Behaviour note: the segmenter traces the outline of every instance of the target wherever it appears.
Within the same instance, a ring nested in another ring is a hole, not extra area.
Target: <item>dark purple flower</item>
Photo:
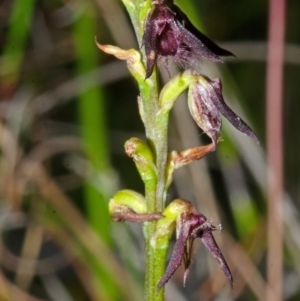
[[[255,140],[259,145],[259,139],[249,126],[237,115],[228,107],[223,98],[222,93],[222,87],[221,82],[218,78],[211,80],[204,76],[199,75],[199,79],[196,83],[191,85],[189,89],[188,102],[189,108],[192,116],[198,125],[212,140],[215,146],[217,145],[217,135],[221,129],[221,120],[220,113],[237,129]]]
[[[188,19],[186,15],[175,5],[171,1],[155,0],[153,2],[154,8],[150,13],[147,19],[145,29],[143,40],[143,44],[145,47],[147,63],[146,74],[146,79],[152,74],[154,66],[158,59],[164,57],[172,57],[177,64],[184,69],[193,68],[195,63],[202,57],[212,61],[221,61],[218,55],[233,55],[229,52],[221,48],[214,43],[207,37],[196,29]],[[167,1],[169,5],[166,4]]]
[[[233,279],[228,266],[221,252],[216,243],[211,232],[220,228],[211,224],[203,214],[197,212],[195,208],[191,205],[189,211],[182,213],[178,222],[177,223],[177,240],[174,247],[169,264],[164,275],[160,281],[157,288],[160,289],[166,284],[183,260],[185,268],[184,279],[184,285],[189,272],[189,267],[191,263],[192,246],[195,238],[199,237],[210,252],[219,263],[223,272],[232,286],[233,286]]]

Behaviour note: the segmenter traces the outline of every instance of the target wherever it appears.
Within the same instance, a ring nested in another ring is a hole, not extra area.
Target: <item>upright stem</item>
[[[149,79],[138,81],[140,94],[140,109],[146,132],[147,142],[155,155],[157,171],[157,178],[149,183],[145,185],[145,195],[147,203],[147,213],[158,212],[162,212],[164,208],[164,203],[165,179],[167,156],[167,140],[168,118],[157,121],[157,114],[159,110],[159,104],[158,80],[156,71],[155,70]],[[161,248],[157,249],[152,246],[150,242],[156,231],[156,221],[144,223],[144,227],[146,251],[145,298],[146,301],[164,301],[164,288],[157,292],[157,284],[164,274],[167,251],[167,248]],[[143,44],[142,43],[145,21],[152,4],[152,0],[122,0],[127,9],[134,27],[139,45]],[[142,48],[143,60],[145,64],[145,54]]]
[[[140,84],[140,88],[141,104],[143,112],[143,120],[146,133],[147,141],[152,150],[155,155],[157,171],[157,180],[145,186],[145,195],[147,203],[147,212],[150,213],[163,211],[165,202],[164,197],[166,173],[167,151],[167,138],[168,120],[164,118],[163,122],[157,122],[157,114],[159,110],[158,100],[159,96],[157,84],[158,80],[156,71],[154,71],[151,77]],[[167,248],[163,249],[156,249],[151,246],[150,241],[156,231],[156,221],[145,223],[144,229],[145,229],[146,258],[145,289],[145,301],[164,301],[164,288],[157,292],[157,284],[164,274],[167,251]]]
[[[147,209],[148,213],[155,212],[162,212],[164,205],[165,175],[167,156],[167,120],[164,120],[164,124],[157,122],[157,114],[159,109],[158,102],[157,73],[153,71],[153,75],[146,81],[151,81],[152,84],[148,84],[146,89],[140,89],[143,109],[143,119],[145,127],[147,140],[155,155],[157,171],[157,179],[155,183],[152,182],[145,187],[145,195],[147,202]],[[156,221],[145,223],[145,227],[146,261],[145,301],[160,301],[164,300],[164,290],[162,289],[157,293],[157,285],[164,273],[167,249],[156,249],[151,246],[150,241],[156,231]]]

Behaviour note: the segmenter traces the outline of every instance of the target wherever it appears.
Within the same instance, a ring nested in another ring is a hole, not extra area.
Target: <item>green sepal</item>
[[[169,117],[169,113],[178,97],[188,88],[191,83],[196,81],[197,77],[197,73],[190,70],[186,70],[173,78],[163,87],[159,96],[159,110],[156,116],[156,124],[160,127],[167,127]]]
[[[177,98],[188,88],[190,84],[196,81],[199,74],[191,70],[186,70],[173,78],[164,86],[160,94],[159,99],[159,104],[160,110],[158,113],[159,115],[169,113],[169,112],[172,108]]]

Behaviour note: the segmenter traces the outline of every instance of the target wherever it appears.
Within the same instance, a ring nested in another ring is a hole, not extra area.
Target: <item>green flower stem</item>
[[[167,250],[168,250],[171,237],[175,229],[178,218],[182,213],[187,211],[190,207],[190,203],[184,200],[180,199],[176,199],[169,204],[165,209],[163,213],[164,218],[157,220],[157,230],[151,239],[150,243],[151,247],[154,251],[157,256],[156,265],[156,272],[154,275],[154,281],[157,285],[161,279],[161,275],[165,274],[165,266]],[[158,292],[163,295],[164,291],[164,287]],[[157,290],[156,286],[155,288],[156,292]]]
[[[168,121],[167,119],[157,122],[156,116],[159,110],[158,99],[157,75],[155,70],[151,77],[145,80],[145,75],[141,78],[136,78],[139,86],[140,94],[139,106],[140,106],[141,117],[144,123],[147,140],[148,144],[155,156],[155,161],[157,169],[157,177],[152,181],[145,183],[145,196],[147,204],[147,213],[158,212],[162,212],[164,207],[165,175],[167,156],[167,133]],[[161,249],[153,248],[150,243],[151,237],[156,233],[156,221],[144,223],[144,227],[146,251],[145,301],[164,301],[164,290],[157,291],[157,285],[165,270],[165,265],[167,252],[167,248]],[[140,45],[142,44],[143,28],[147,14],[151,8],[151,1],[137,0],[123,0],[131,19]],[[145,64],[145,55],[143,52],[143,60]]]
[[[141,100],[144,114],[143,118],[146,132],[147,141],[155,155],[155,158],[157,170],[157,178],[153,179],[153,181],[145,184],[145,195],[147,203],[147,212],[149,213],[162,211],[164,206],[164,201],[165,173],[167,157],[167,120],[163,123],[156,123],[156,116],[159,109],[158,104],[157,76],[155,71],[152,75],[150,78],[139,83]],[[164,300],[164,290],[157,292],[157,285],[160,279],[164,275],[166,257],[167,253],[167,248],[161,250],[153,248],[150,244],[150,241],[156,230],[156,222],[149,222],[144,225],[146,249],[146,260],[145,301],[160,301]]]
[[[156,176],[149,180],[144,180],[145,188],[145,195],[147,206],[147,213],[162,212],[164,205],[165,175],[167,156],[167,132],[168,120],[166,119],[162,122],[158,122],[156,117],[159,110],[158,101],[158,96],[157,75],[155,70],[151,77],[145,80],[145,68],[142,73],[136,71],[142,71],[138,67],[138,62],[132,65],[128,65],[129,69],[137,81],[140,93],[139,104],[139,108],[142,120],[144,123],[147,140],[147,143],[154,154],[157,171]],[[163,301],[164,297],[163,290],[157,292],[157,285],[160,279],[164,274],[167,249],[161,250],[152,249],[150,241],[156,230],[156,221],[144,223],[146,258],[145,289],[145,301]]]
[[[134,49],[124,50],[115,46],[107,45],[102,45],[97,43],[98,48],[107,53],[114,55],[118,58],[127,61],[128,68],[138,84],[140,93],[138,100],[139,109],[142,120],[145,126],[147,140],[147,144],[138,138],[132,138],[125,143],[125,151],[134,161],[142,179],[145,185],[146,213],[148,214],[160,212],[164,211],[167,188],[169,184],[167,177],[170,178],[170,166],[167,166],[168,151],[167,146],[167,140],[169,113],[179,95],[192,84],[194,84],[202,78],[199,74],[190,71],[186,71],[180,74],[173,79],[164,87],[159,96],[158,92],[156,71],[154,71],[150,78],[145,79],[145,68],[142,63],[140,53]],[[145,301],[162,301],[164,298],[164,290],[157,291],[157,286],[164,273],[168,244],[158,247],[150,243],[151,240],[157,231],[157,221],[153,221],[144,223],[144,230],[146,249],[146,278],[145,282],[146,286]],[[122,210],[122,208],[112,207],[113,212],[115,209]],[[122,213],[116,216],[116,218],[122,218]]]
[[[109,172],[109,153],[107,140],[106,115],[104,99],[104,93],[102,87],[96,87],[84,92],[79,95],[77,104],[78,108],[78,116],[81,126],[81,135],[88,158],[91,163],[92,169],[105,177]],[[77,74],[84,74],[93,70],[99,61],[99,54],[93,42],[96,25],[96,19],[94,15],[94,10],[93,5],[85,4],[82,7],[84,13],[74,21],[74,38],[77,61]],[[101,193],[90,183],[86,183],[84,187],[84,191],[86,203],[85,203],[89,220],[93,227],[104,240],[107,244],[112,245],[110,231],[111,223],[109,215],[106,213],[107,203],[111,191],[104,184],[99,189]]]
[[[30,29],[32,18],[34,11],[36,0],[15,0],[13,3],[12,10],[9,22],[8,31],[7,36],[6,43],[3,50],[1,64],[0,73],[2,90],[11,86],[14,86],[18,80],[20,74],[20,70],[25,51],[26,44],[28,37],[30,33]]]
[[[142,39],[144,30],[144,25],[147,15],[151,8],[151,0],[122,0],[122,1],[126,8],[128,12],[135,31],[135,32],[139,45],[142,45]]]
[[[95,180],[96,185],[93,184],[91,180],[85,183],[83,191],[85,199],[85,207],[88,221],[91,226],[101,238],[108,246],[112,246],[111,231],[111,220],[107,210],[108,199],[111,194],[111,187],[101,183],[110,176],[109,153],[107,139],[106,114],[103,89],[100,87],[95,87],[81,93],[78,97],[77,105],[78,107],[78,116],[81,126],[81,131],[82,139],[88,159],[91,164],[91,169],[95,174],[94,179],[101,176],[103,180]],[[76,68],[77,74],[84,74],[94,69],[99,64],[99,53],[95,47],[93,40],[96,29],[96,22],[95,9],[92,3],[87,2],[78,4],[83,13],[77,18],[73,28],[74,34],[74,43],[76,54]],[[101,262],[102,258],[92,259],[99,262],[94,264],[94,268],[95,272],[93,280],[98,286],[103,287],[106,296],[106,300],[115,300],[121,297],[121,293],[112,276],[110,275]],[[88,256],[87,252],[84,256]]]
[[[148,142],[152,148],[156,156],[157,178],[156,191],[154,194],[153,185],[145,185],[146,191],[147,209],[149,213],[154,212],[162,212],[164,208],[167,192],[166,176],[168,151],[167,146],[167,141],[169,113],[179,95],[193,83],[199,79],[193,72],[187,71],[176,77],[167,84],[162,91],[158,98],[156,72],[154,72],[150,78],[142,81],[138,81],[141,94],[140,107],[141,115],[145,125]],[[151,238],[155,236],[158,221],[145,224],[146,242],[146,300],[164,300],[164,288],[157,292],[157,286],[164,273],[168,247],[168,243],[163,246],[158,247],[150,243]]]
[[[145,53],[142,52],[143,57],[141,62],[140,54],[134,50],[123,50],[114,46],[97,44],[99,48],[106,52],[114,55],[120,59],[127,60],[127,65],[131,73],[137,81],[140,93],[138,101],[141,118],[144,124],[147,140],[147,144],[153,154],[156,169],[151,168],[151,161],[149,158],[147,148],[136,137],[125,143],[125,149],[127,154],[132,157],[140,173],[142,179],[145,185],[145,194],[147,213],[161,212],[164,210],[166,197],[166,175],[168,151],[167,146],[167,141],[169,112],[178,96],[185,90],[194,78],[192,73],[186,72],[180,75],[173,80],[164,88],[160,98],[157,84],[158,80],[156,70],[152,74],[149,78],[145,79]],[[164,288],[157,292],[157,285],[164,274],[166,258],[168,249],[168,243],[158,247],[156,244],[151,244],[151,238],[153,238],[157,230],[157,221],[153,221],[144,223],[144,230],[146,249],[145,301],[164,301]],[[139,45],[142,45],[144,27],[147,15],[151,9],[151,0],[122,0],[127,9],[133,24]]]

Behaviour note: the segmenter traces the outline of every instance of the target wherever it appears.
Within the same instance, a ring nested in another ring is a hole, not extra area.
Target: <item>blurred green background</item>
[[[132,136],[144,137],[143,126],[138,114],[137,101],[138,90],[124,63],[100,52],[95,45],[95,37],[103,44],[113,44],[123,48],[138,48],[128,16],[120,0],[47,0],[1,0],[0,5],[0,188],[0,300],[14,301],[33,300],[69,301],[86,300],[142,300],[144,271],[143,239],[140,225],[112,224],[107,211],[108,199],[118,190],[124,188],[134,189],[143,193],[143,186],[132,162],[124,153],[123,143]],[[236,289],[231,290],[218,266],[201,244],[196,244],[193,263],[186,288],[182,287],[182,270],[177,271],[166,289],[166,300],[265,300],[267,239],[266,164],[265,154],[266,136],[266,73],[268,14],[268,2],[259,0],[246,1],[228,0],[177,0],[178,4],[190,17],[194,24],[220,45],[234,53],[236,58],[227,58],[224,64],[201,63],[201,72],[211,77],[221,77],[226,102],[249,123],[261,139],[261,148],[224,121],[223,140],[216,152],[202,160],[177,171],[169,195],[169,200],[179,197],[188,199],[203,213],[216,224],[222,221],[223,231],[215,236],[232,270]],[[284,244],[283,300],[300,300],[300,169],[299,150],[300,142],[299,93],[300,71],[300,0],[291,0],[287,2],[283,111],[285,197],[283,206]],[[175,106],[170,122],[170,149],[182,150],[209,142],[189,116],[185,100],[179,100]]]

